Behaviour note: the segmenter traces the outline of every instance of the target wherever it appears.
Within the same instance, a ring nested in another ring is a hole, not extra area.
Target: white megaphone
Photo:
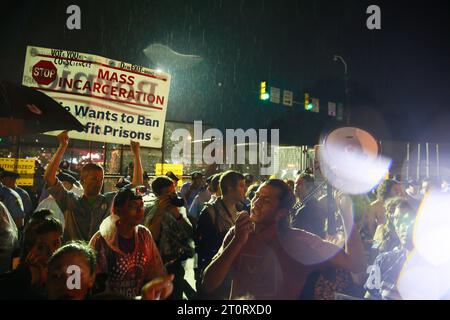
[[[355,127],[341,127],[331,131],[322,137],[318,155],[321,174],[333,187],[347,194],[361,194],[369,192],[385,178],[389,171],[391,161],[381,155],[381,146],[375,138],[368,132],[362,129]]]

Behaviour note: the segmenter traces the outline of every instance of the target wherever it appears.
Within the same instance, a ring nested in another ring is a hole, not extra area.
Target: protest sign
[[[15,172],[19,174],[19,178],[15,181],[18,186],[32,186],[33,184],[35,169],[35,159],[27,159],[5,158],[0,158],[0,167],[7,171]]]
[[[22,84],[40,90],[57,101],[86,126],[83,132],[71,132],[70,137],[77,139],[113,143],[128,144],[130,139],[139,141],[142,146],[157,148],[161,148],[170,86],[170,75],[143,67],[95,55],[65,50],[52,49],[28,46],[27,50]],[[47,134],[57,134],[53,132]]]

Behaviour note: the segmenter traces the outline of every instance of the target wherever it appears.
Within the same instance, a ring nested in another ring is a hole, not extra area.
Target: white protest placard
[[[169,74],[127,63],[95,55],[66,50],[52,49],[28,46],[27,50],[22,84],[40,90],[57,101],[77,118],[85,127],[84,132],[71,131],[69,136],[76,139],[122,144],[129,144],[130,139],[139,141],[141,146],[157,148],[161,148],[171,79]],[[47,134],[56,135],[55,131]]]

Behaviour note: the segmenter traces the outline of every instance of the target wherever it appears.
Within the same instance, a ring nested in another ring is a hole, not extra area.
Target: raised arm
[[[141,162],[140,153],[140,143],[136,141],[131,140],[130,145],[131,150],[134,156],[134,163],[133,176],[132,185],[134,186],[138,186],[143,185],[143,170]]]
[[[334,266],[343,268],[356,273],[365,272],[367,267],[367,260],[359,231],[359,222],[354,223],[352,206],[353,207],[351,198],[346,195],[340,197],[340,199],[338,204],[343,222],[346,241],[345,251],[343,250],[330,261]]]
[[[48,186],[54,186],[57,180],[56,173],[59,167],[60,162],[68,145],[69,139],[68,132],[63,130],[57,137],[59,142],[59,146],[56,152],[52,158],[45,171],[44,178]]]

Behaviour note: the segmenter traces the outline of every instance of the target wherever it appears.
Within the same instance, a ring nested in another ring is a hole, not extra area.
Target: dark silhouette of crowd
[[[373,192],[352,197],[335,190],[327,195],[325,183],[318,183],[310,170],[299,172],[294,181],[269,178],[259,180],[250,174],[230,170],[205,177],[202,172],[193,172],[187,182],[178,188],[179,177],[172,172],[157,177],[151,181],[141,164],[139,143],[132,141],[130,145],[134,160],[129,166],[129,174],[117,182],[116,191],[103,193],[104,173],[102,166],[88,162],[77,173],[63,158],[70,139],[66,131],[58,135],[59,148],[45,169],[37,163],[35,185],[27,191],[16,185],[18,174],[5,170],[0,171],[0,299],[9,299],[238,299],[245,296],[254,299],[333,299],[345,297],[364,299],[401,299],[396,283],[404,263],[413,249],[412,232],[422,198],[432,190],[447,192],[447,186],[434,179],[425,179],[422,183],[389,179],[382,181]],[[185,278],[188,273],[192,273],[195,284]],[[374,280],[375,267],[379,278]]]

